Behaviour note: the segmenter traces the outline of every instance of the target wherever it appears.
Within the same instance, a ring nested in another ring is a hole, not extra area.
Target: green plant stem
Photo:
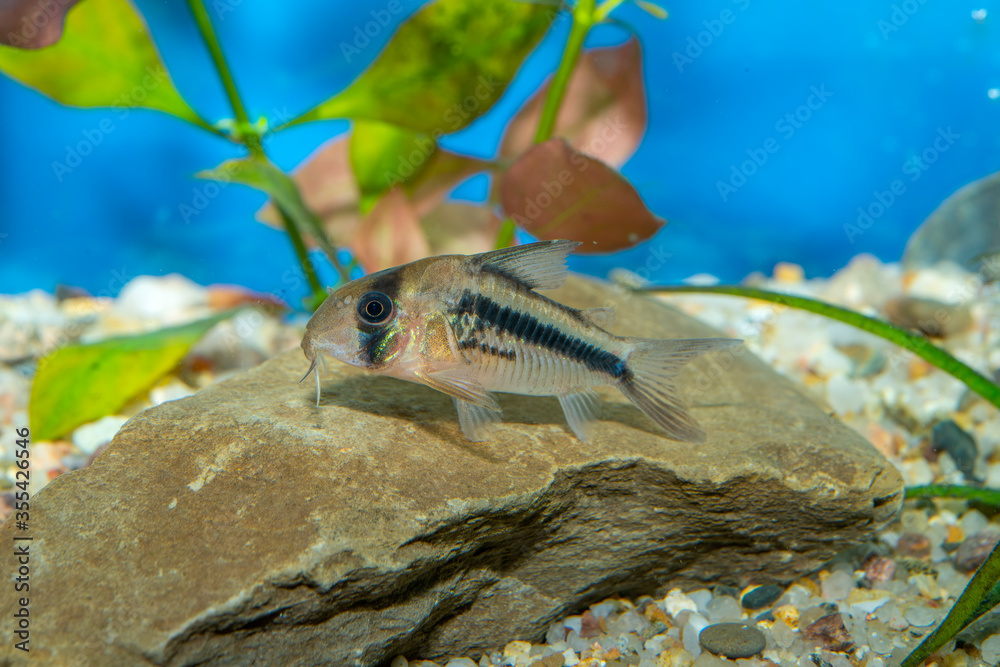
[[[996,507],[1000,507],[1000,490],[957,485],[932,485],[911,486],[905,489],[905,495],[906,499],[933,497],[947,497],[974,500]]]
[[[243,105],[219,42],[215,33],[210,19],[201,0],[188,0],[188,4],[193,14],[203,39],[208,48],[215,66],[218,72],[233,110],[237,122],[238,140],[245,145],[253,156],[262,158],[264,154],[259,135],[253,127]]]
[[[638,292],[705,293],[724,294],[768,301],[812,312],[841,321],[879,336],[907,349],[963,382],[971,389],[1000,409],[1000,388],[989,379],[922,337],[899,329],[887,323],[844,308],[809,298],[783,294],[755,288],[735,286],[669,286],[640,288]]]
[[[900,667],[916,667],[935,651],[946,643],[977,617],[976,613],[983,614],[983,608],[994,599],[994,588],[1000,579],[1000,545],[994,548],[985,562],[977,570],[967,586],[945,618],[932,633],[925,638],[901,663]]]
[[[309,258],[307,249],[299,229],[289,214],[275,200],[275,206],[283,222],[285,230],[290,238],[294,249],[314,296],[314,301],[321,302],[325,294],[314,268]]]
[[[572,13],[573,21],[569,37],[558,69],[550,85],[535,138],[535,143],[542,143],[552,136],[560,107],[570,79],[581,52],[585,38],[597,19],[595,10],[596,0],[579,0]]]

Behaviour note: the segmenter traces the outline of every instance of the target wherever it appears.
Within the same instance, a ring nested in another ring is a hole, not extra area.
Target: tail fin
[[[741,340],[724,338],[663,340],[635,338],[630,341],[636,346],[626,361],[632,377],[627,376],[617,385],[625,396],[666,431],[670,438],[683,441],[701,441],[705,439],[705,433],[687,412],[677,395],[674,378],[685,363],[704,353],[722,349],[741,343]]]

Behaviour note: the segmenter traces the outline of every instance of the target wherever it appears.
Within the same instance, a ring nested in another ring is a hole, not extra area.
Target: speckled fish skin
[[[560,287],[566,280],[566,256],[580,244],[570,241],[546,241],[472,256],[452,255],[428,258],[366,276],[336,289],[309,320],[301,346],[314,371],[320,354],[382,374],[427,385],[453,397],[463,432],[470,440],[487,440],[491,426],[501,418],[500,409],[490,391],[558,397],[573,432],[586,442],[600,412],[594,386],[614,385],[676,440],[691,441],[703,440],[705,435],[677,399],[673,379],[683,364],[698,355],[740,343],[732,339],[657,340],[614,336],[599,325],[611,313],[605,309],[579,311],[549,299],[534,290]]]

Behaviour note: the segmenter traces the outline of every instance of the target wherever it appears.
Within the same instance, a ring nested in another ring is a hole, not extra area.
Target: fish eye
[[[357,312],[362,321],[368,324],[373,325],[381,324],[387,321],[394,314],[394,307],[390,298],[381,292],[373,291],[365,294],[358,300],[357,308]]]

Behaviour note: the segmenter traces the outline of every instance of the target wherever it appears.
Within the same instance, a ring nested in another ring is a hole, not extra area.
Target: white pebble
[[[688,594],[688,596],[697,606],[697,611],[702,614],[706,613],[708,603],[714,598],[710,590],[705,589],[701,589]]]
[[[996,664],[1000,659],[1000,634],[994,634],[987,638],[983,643],[981,648],[983,661],[987,664]]]
[[[695,613],[691,613],[682,631],[683,644],[684,649],[696,657],[700,655],[701,649],[698,639],[701,631],[710,624],[702,615]]]
[[[395,657],[392,661],[389,667],[408,667],[408,661],[404,656],[400,655]]]
[[[468,658],[463,657],[461,658],[455,658],[450,660],[446,663],[445,667],[478,667],[477,663],[472,660]]]
[[[151,318],[164,323],[174,323],[190,318],[191,310],[207,306],[208,292],[205,288],[178,274],[171,274],[166,276],[140,276],[128,282],[122,289],[113,306],[114,312],[121,317],[141,319]]]
[[[688,596],[683,593],[680,589],[671,589],[663,602],[664,611],[671,616],[675,616],[684,610],[688,610],[692,612],[698,612],[697,604]]]
[[[128,418],[123,416],[111,415],[81,426],[74,431],[72,437],[73,444],[85,454],[90,456],[114,437]]]
[[[709,621],[713,623],[732,622],[740,621],[743,616],[742,607],[734,598],[727,596],[721,596],[714,599],[706,605],[706,609]]]
[[[989,525],[989,521],[982,513],[975,509],[971,509],[961,516],[959,524],[965,535],[974,535],[985,529]]]
[[[916,627],[925,627],[933,624],[937,619],[938,615],[936,611],[928,607],[920,605],[915,605],[910,607],[905,611],[904,616],[907,622]]]
[[[855,582],[852,576],[846,572],[839,570],[830,575],[827,579],[822,582],[821,586],[823,598],[828,601],[839,601],[845,599],[855,587]]]

